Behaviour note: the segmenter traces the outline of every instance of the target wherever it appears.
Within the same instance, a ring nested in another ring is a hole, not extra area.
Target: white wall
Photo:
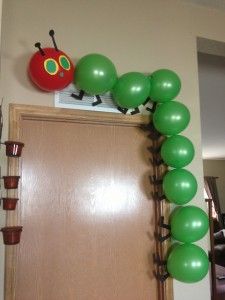
[[[201,153],[200,116],[198,83],[196,37],[199,36],[211,39],[225,41],[224,29],[225,25],[225,13],[207,8],[188,4],[178,0],[142,0],[138,1],[120,0],[96,0],[92,1],[80,0],[3,0],[2,42],[2,91],[5,101],[4,109],[5,121],[4,138],[7,139],[7,125],[8,103],[20,103],[53,106],[53,94],[43,93],[33,87],[27,77],[27,64],[34,50],[33,44],[40,40],[43,46],[51,46],[48,34],[50,27],[55,29],[59,48],[68,53],[74,61],[87,53],[96,52],[104,54],[112,59],[120,74],[130,71],[150,72],[160,68],[169,68],[174,70],[180,75],[183,85],[178,100],[183,102],[189,107],[192,117],[190,127],[183,133],[193,141],[196,151],[196,156],[189,168],[197,177],[199,184],[199,189],[193,203],[206,209],[203,199],[203,175]],[[184,300],[191,299],[206,300],[210,299],[208,276],[199,283],[189,285],[174,281],[174,300]],[[198,243],[206,249],[209,242],[205,239]],[[1,258],[1,276],[3,262]]]

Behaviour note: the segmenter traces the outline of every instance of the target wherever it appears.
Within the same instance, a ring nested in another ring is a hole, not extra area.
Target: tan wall
[[[0,243],[0,299],[2,299],[3,291],[4,273],[4,266],[3,262],[4,252],[4,247],[1,242]],[[4,213],[0,208],[0,228],[3,227],[5,222],[4,217]],[[0,36],[1,38],[1,33],[2,15],[2,0],[0,0]],[[1,83],[2,73],[0,70],[0,92],[1,90]],[[0,154],[0,166],[2,166],[2,155]],[[1,48],[1,41],[0,43],[0,50]],[[1,238],[0,236],[0,242],[1,241]],[[0,151],[1,154],[2,151]],[[0,66],[1,69],[1,65]],[[1,64],[1,61],[0,63]]]
[[[2,42],[2,94],[5,100],[4,111],[6,124],[7,124],[8,104],[12,102],[53,106],[53,95],[41,92],[33,87],[27,77],[27,64],[34,50],[33,44],[38,40],[44,45],[50,46],[48,30],[53,27],[56,32],[59,47],[70,55],[74,61],[87,53],[98,52],[110,57],[115,64],[120,74],[130,71],[150,72],[160,68],[169,68],[175,70],[181,77],[183,84],[182,91],[178,99],[183,102],[189,107],[192,117],[191,124],[184,133],[194,142],[196,153],[195,159],[188,168],[196,175],[199,183],[198,193],[192,202],[204,208],[203,193],[203,176],[201,154],[200,121],[196,47],[196,37],[199,36],[220,41],[225,41],[224,29],[225,25],[225,13],[197,6],[187,4],[181,1],[171,0],[142,0],[138,1],[120,0],[95,0],[91,1],[83,0],[5,0],[3,5]],[[210,299],[208,277],[199,283],[190,285],[174,281],[174,294],[176,300],[197,299]],[[208,239],[199,242],[204,248],[208,248]],[[7,138],[7,126],[5,126],[4,138]]]
[[[204,175],[207,176],[213,176],[218,177],[217,181],[217,185],[218,191],[221,207],[221,210],[224,214],[225,212],[225,160],[204,160],[203,163]]]

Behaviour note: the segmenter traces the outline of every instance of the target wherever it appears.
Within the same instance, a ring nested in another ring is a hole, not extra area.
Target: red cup
[[[3,176],[4,181],[4,185],[5,189],[16,189],[18,188],[18,184],[20,176]]]
[[[24,147],[24,144],[20,142],[14,141],[7,141],[4,143],[6,146],[6,155],[10,157],[20,157],[22,152],[22,148]]]
[[[6,210],[15,210],[18,199],[19,198],[2,198],[3,202],[3,209]]]
[[[1,229],[3,236],[3,240],[5,245],[14,245],[19,243],[20,241],[21,234],[22,230],[22,226],[10,226],[12,227],[7,227],[1,228]]]

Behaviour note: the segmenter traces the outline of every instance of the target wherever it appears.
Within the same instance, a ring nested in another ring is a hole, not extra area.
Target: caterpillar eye
[[[59,60],[59,62],[63,69],[64,68],[65,70],[69,70],[71,66],[70,63],[70,62],[66,56],[64,55],[60,55]]]
[[[47,58],[44,62],[44,67],[47,73],[51,75],[55,75],[58,71],[59,70],[59,66],[57,62],[54,59],[50,58],[48,60]]]

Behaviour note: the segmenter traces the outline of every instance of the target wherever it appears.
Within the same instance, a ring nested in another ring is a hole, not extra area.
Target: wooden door
[[[157,285],[152,273],[153,268],[151,256],[154,251],[154,209],[148,177],[151,172],[146,149],[150,142],[138,127],[141,122],[141,117],[126,117],[114,114],[75,112],[57,109],[36,108],[35,112],[30,106],[15,125],[17,129],[11,129],[11,133],[25,143],[20,165],[21,181],[17,215],[8,214],[8,223],[13,221],[24,226],[20,244],[12,249],[8,249],[6,277],[6,299],[27,300],[136,300],[157,299]],[[19,110],[14,107],[11,114],[11,120]],[[11,159],[11,173],[15,168],[15,160]]]

